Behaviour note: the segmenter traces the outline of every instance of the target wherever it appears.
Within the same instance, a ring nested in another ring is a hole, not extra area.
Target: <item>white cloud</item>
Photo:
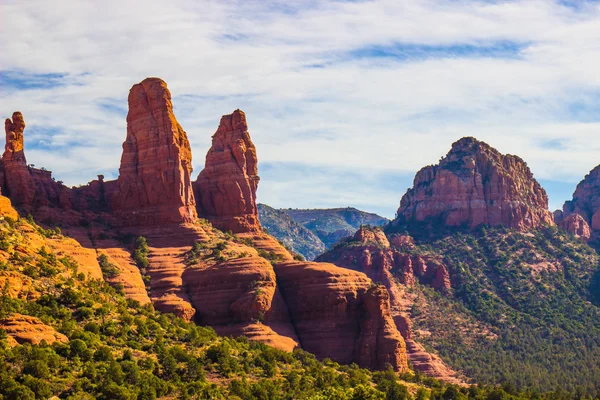
[[[1,6],[0,69],[31,74],[63,73],[65,85],[46,89],[12,90],[1,77],[0,109],[5,117],[20,108],[28,123],[27,146],[44,143],[44,150],[27,151],[29,161],[56,171],[54,175],[70,184],[84,183],[99,174],[117,170],[126,121],[113,107],[125,107],[129,87],[149,75],[166,79],[173,94],[176,114],[192,142],[197,174],[220,116],[239,107],[246,112],[261,163],[284,163],[330,169],[331,174],[313,173],[285,180],[290,170],[269,172],[272,182],[261,182],[260,200],[280,207],[292,199],[305,199],[308,206],[364,201],[363,205],[392,214],[406,188],[399,186],[396,193],[376,180],[369,198],[369,176],[388,174],[410,175],[424,165],[436,162],[458,138],[469,135],[487,141],[501,151],[520,155],[529,163],[537,178],[575,183],[600,161],[597,155],[600,148],[600,74],[600,4],[581,1],[576,9],[548,1],[520,0],[501,2],[435,0],[329,1],[280,2],[276,1],[172,1],[168,6],[158,1],[6,1]],[[387,49],[402,54],[402,45],[421,46],[417,54],[409,53],[408,58],[377,57],[365,50]],[[343,178],[341,171],[355,172],[357,178],[340,187],[335,181]],[[493,54],[497,43],[505,44],[510,54]],[[553,140],[565,147],[546,145]]]

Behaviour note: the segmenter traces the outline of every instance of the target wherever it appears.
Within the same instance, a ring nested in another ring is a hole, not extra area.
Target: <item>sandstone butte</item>
[[[600,235],[600,165],[592,170],[577,186],[572,199],[564,203],[562,212],[559,210],[555,212],[555,219],[557,223],[570,232],[579,237],[585,240],[592,238],[598,239]]]
[[[99,268],[94,256],[86,261],[87,251],[95,255],[105,254],[120,272],[108,282],[122,285],[126,295],[143,303],[152,302],[157,309],[212,326],[221,334],[246,336],[286,350],[301,346],[321,358],[327,357],[340,362],[355,362],[367,368],[380,369],[389,364],[398,371],[407,371],[406,345],[393,320],[388,293],[383,287],[375,285],[364,273],[325,263],[300,262],[273,238],[261,231],[255,200],[258,181],[256,150],[250,139],[244,113],[238,110],[223,117],[206,158],[205,168],[193,185],[191,181],[191,151],[186,135],[173,114],[170,94],[165,83],[157,78],[147,78],[130,90],[126,139],[124,143],[119,178],[114,181],[105,181],[102,176],[82,187],[69,188],[54,180],[49,171],[27,167],[23,150],[24,119],[18,112],[6,123],[7,149],[0,163],[2,193],[11,198],[16,208],[33,215],[37,221],[50,225],[60,224],[64,232],[75,238],[73,251],[81,254],[81,262],[97,273]],[[143,272],[149,280],[147,289],[140,270],[132,260],[132,244],[122,242],[117,233],[146,236],[149,248],[149,266]],[[213,250],[219,245],[220,257],[202,256],[193,262],[187,261],[194,242]],[[221,230],[230,230],[238,233],[234,238]],[[195,217],[213,221],[214,227]]]
[[[466,137],[455,142],[447,155],[437,165],[424,167],[416,174],[413,187],[402,197],[396,219],[392,222],[392,226],[398,226],[414,223],[428,223],[439,226],[475,228],[480,225],[496,226],[501,225],[523,231],[541,226],[554,224],[553,216],[548,210],[548,198],[546,192],[534,178],[526,163],[519,157],[511,155],[503,155],[485,143],[470,137]]]

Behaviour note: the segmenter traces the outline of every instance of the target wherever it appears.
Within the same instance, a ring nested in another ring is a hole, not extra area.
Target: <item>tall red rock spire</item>
[[[176,119],[173,110],[170,93],[165,82],[158,78],[147,78],[140,83],[133,86],[130,91],[128,100],[129,110],[127,117],[127,136],[123,146],[123,151],[115,193],[112,203],[113,209],[119,213],[124,225],[142,225],[168,223],[193,222],[197,217],[193,192],[191,184],[192,158],[190,145],[186,134]]]
[[[223,116],[216,132],[212,138],[212,146],[207,153],[205,167],[194,184],[194,190],[197,198],[198,214],[208,219],[216,227],[224,231],[230,230],[235,233],[259,231],[260,227],[256,202],[256,192],[259,179],[257,167],[257,160],[256,149],[250,138],[244,112],[236,109],[232,114]]]
[[[5,128],[6,138],[5,151],[3,155],[3,160],[10,161],[19,162],[26,166],[26,161],[24,153],[24,130],[26,126],[22,113],[17,111],[12,114],[12,121],[9,117],[5,121]]]
[[[9,117],[5,121],[5,127],[6,139],[5,150],[2,157],[2,170],[3,178],[1,183],[2,187],[2,193],[11,197],[12,202],[16,206],[28,206],[32,204],[35,196],[35,184],[28,169],[24,151],[24,130],[26,126],[23,116],[21,112],[16,111],[12,115],[12,121]]]

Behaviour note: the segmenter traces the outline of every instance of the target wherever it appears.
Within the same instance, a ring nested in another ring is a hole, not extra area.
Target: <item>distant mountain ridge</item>
[[[308,260],[312,260],[328,249],[318,236],[301,224],[293,220],[287,213],[264,204],[258,204],[258,208],[260,223],[267,232],[272,235],[293,251],[300,254]]]
[[[352,235],[361,225],[382,226],[388,223],[388,219],[373,213],[362,211],[352,207],[345,208],[321,209],[280,209],[297,222],[303,225],[317,235],[329,249],[342,238]]]
[[[362,211],[352,207],[327,209],[275,209],[267,205],[258,204],[260,222],[268,232],[294,251],[311,260],[315,258],[333,246],[341,239],[353,235],[362,225],[381,226],[387,224],[389,220],[376,214]]]

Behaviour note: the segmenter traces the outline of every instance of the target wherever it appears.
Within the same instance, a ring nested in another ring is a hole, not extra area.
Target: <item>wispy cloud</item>
[[[577,182],[599,162],[600,143],[600,4],[596,1],[513,0],[509,1],[393,0],[359,1],[173,1],[167,6],[158,0],[54,1],[33,0],[26,2],[5,0],[0,7],[3,22],[0,33],[0,109],[6,117],[19,108],[27,121],[26,140],[28,161],[52,169],[57,177],[70,184],[84,183],[99,174],[116,175],[125,128],[126,99],[129,87],[149,75],[165,78],[173,94],[175,111],[193,146],[195,171],[199,172],[220,116],[239,107],[247,112],[251,133],[259,151],[261,180],[258,199],[273,206],[360,206],[392,216],[415,171],[424,165],[434,163],[462,136],[476,136],[504,152],[521,155],[540,179],[553,185],[549,190],[553,208],[569,197]]]

